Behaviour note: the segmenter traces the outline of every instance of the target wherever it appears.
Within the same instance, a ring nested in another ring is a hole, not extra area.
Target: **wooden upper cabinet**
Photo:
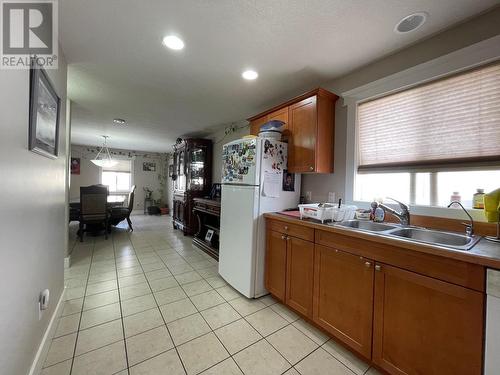
[[[283,133],[286,133],[288,129],[288,107],[284,107],[277,110],[261,117],[256,118],[250,121],[250,134],[258,135],[261,126],[269,121],[276,120],[284,122],[285,124],[283,127]]]
[[[373,303],[374,261],[333,248],[315,244],[314,261],[314,285],[313,318],[314,322],[341,341],[367,358],[371,358]]]
[[[286,271],[287,243],[285,235],[273,230],[267,230],[266,258],[265,260],[266,264],[265,269],[265,285],[267,290],[277,298],[285,302]]]
[[[313,277],[314,243],[290,236],[286,236],[287,246],[287,262],[286,285],[286,303],[297,311],[306,316],[312,317],[312,299]]]
[[[308,92],[260,114],[248,119],[250,123],[250,134],[257,135],[261,125],[272,120],[279,120],[285,122],[283,140],[289,143],[288,171],[295,173],[332,173],[334,164],[334,120],[335,104],[338,96],[326,90],[319,88]]]
[[[317,107],[316,109],[317,100],[316,95],[289,106],[290,132],[288,154],[288,170],[295,173],[315,172],[316,163],[317,125]]]
[[[250,134],[254,135],[258,135],[261,126],[267,122],[268,122],[267,117],[268,116],[264,116],[250,121]]]
[[[373,362],[391,374],[462,375],[480,375],[482,370],[484,297],[482,293],[383,264],[377,264],[375,274],[374,328],[373,335]]]
[[[288,118],[289,114],[288,107],[284,107],[271,113],[267,115],[267,121],[270,121],[275,120],[284,122],[283,131],[286,132],[288,128],[288,124],[289,120]]]

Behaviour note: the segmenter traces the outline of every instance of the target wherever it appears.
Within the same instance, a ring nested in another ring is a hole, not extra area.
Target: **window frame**
[[[123,196],[129,193],[131,188],[134,184],[134,159],[130,159],[130,171],[128,172],[120,171],[104,170],[104,168],[100,167],[99,168],[99,183],[102,184],[102,176],[103,172],[130,173],[130,186],[129,190],[123,191],[109,192],[109,195],[114,195]]]
[[[358,172],[358,134],[357,111],[358,104],[365,101],[371,100],[420,85],[475,68],[500,60],[500,52],[498,48],[500,44],[500,35],[491,38],[401,71],[348,91],[342,92],[343,103],[347,108],[346,160],[345,171],[345,201],[363,208],[369,208],[370,203],[354,200],[356,176]],[[412,213],[420,215],[443,217],[456,219],[461,218],[464,213],[442,207],[410,205]],[[467,209],[476,221],[485,221],[483,210]],[[396,209],[396,205],[391,205]]]

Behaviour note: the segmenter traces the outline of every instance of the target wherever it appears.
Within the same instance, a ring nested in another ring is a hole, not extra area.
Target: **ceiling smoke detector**
[[[394,29],[395,33],[400,33],[402,34],[414,31],[419,28],[425,23],[428,16],[427,12],[418,12],[409,15],[400,20],[396,25]]]
[[[120,118],[117,118],[113,119],[113,122],[118,125],[124,125],[126,122],[126,120]]]

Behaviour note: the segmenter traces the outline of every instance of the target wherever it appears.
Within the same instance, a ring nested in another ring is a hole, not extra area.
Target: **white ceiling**
[[[109,146],[127,149],[168,152],[177,137],[248,117],[276,103],[335,78],[497,4],[497,0],[428,0],[412,1],[390,0],[104,0],[60,0],[60,37],[64,53],[69,64],[68,93],[73,102],[72,113],[72,143],[92,145],[100,144],[100,134],[110,135]],[[427,11],[430,16],[426,24],[410,35],[396,35],[392,29],[402,17],[417,11]],[[178,34],[187,45],[183,51],[171,51],[161,45],[162,36],[172,33]],[[241,73],[245,68],[255,68],[259,73],[259,78],[252,82],[242,80]],[[124,127],[113,125],[112,119],[116,117],[124,118],[129,123]]]

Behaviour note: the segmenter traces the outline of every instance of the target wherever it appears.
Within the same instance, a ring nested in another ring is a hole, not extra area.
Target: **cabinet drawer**
[[[305,226],[293,224],[276,220],[268,220],[269,229],[295,237],[303,239],[309,241],[314,241],[314,229]]]

